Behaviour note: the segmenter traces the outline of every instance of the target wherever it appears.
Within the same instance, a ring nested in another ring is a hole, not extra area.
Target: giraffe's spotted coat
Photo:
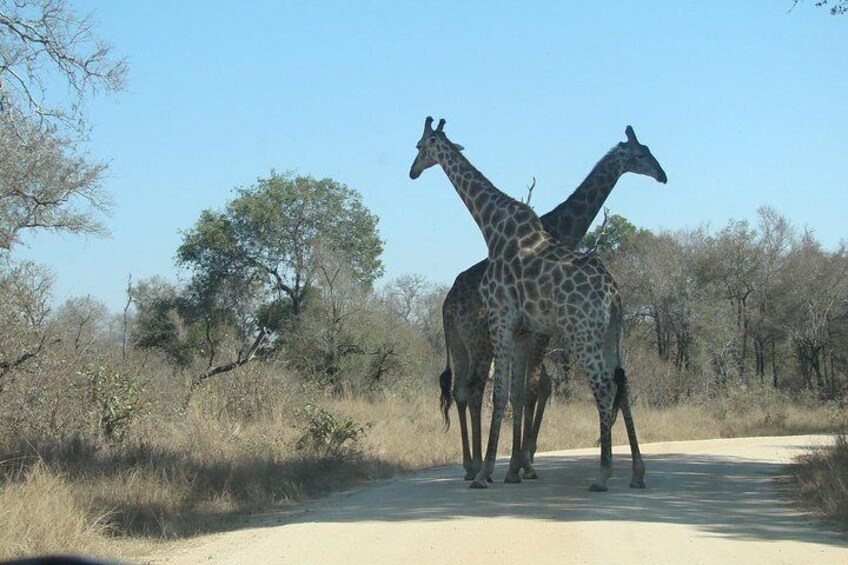
[[[523,465],[526,475],[535,476],[531,463],[543,407],[550,390],[550,381],[536,374],[550,335],[565,334],[588,373],[600,412],[602,444],[601,473],[594,486],[602,491],[611,470],[610,427],[614,418],[614,401],[621,402],[634,456],[634,486],[641,484],[644,472],[624,386],[613,388],[614,376],[620,373],[619,345],[621,305],[614,281],[598,259],[575,253],[548,235],[548,230],[572,245],[584,234],[618,177],[628,170],[653,176],[663,183],[666,175],[646,147],[639,144],[629,126],[627,130],[628,141],[613,148],[566,203],[547,216],[545,224],[525,205],[500,192],[468,162],[442,132],[443,120],[434,132],[429,118],[409,175],[414,179],[425,169],[438,163],[442,166],[483,233],[489,252],[488,260],[477,264],[458,276],[443,305],[449,360],[453,356],[458,378],[453,393],[459,411],[465,467],[468,475],[476,472],[475,485],[483,487],[492,470],[499,434],[499,424],[506,400],[510,366],[530,366],[532,375],[526,392],[524,371],[512,371],[512,400],[516,415],[520,413],[525,395],[528,400],[523,433],[521,418],[514,418],[513,454],[507,479],[517,480],[517,468]],[[495,410],[485,466],[480,466],[480,409],[487,368],[494,355],[496,369],[494,379]],[[465,410],[470,404],[473,446],[469,446]],[[533,416],[537,396],[540,400],[538,414]]]

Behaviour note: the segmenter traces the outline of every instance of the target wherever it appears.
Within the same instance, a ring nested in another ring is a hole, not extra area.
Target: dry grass
[[[362,481],[389,477],[424,467],[461,461],[455,414],[450,432],[444,433],[434,390],[413,394],[376,393],[369,398],[314,398],[316,406],[341,420],[350,419],[365,428],[364,434],[350,440],[348,449],[334,453],[295,448],[309,423],[303,415],[304,391],[281,384],[270,397],[267,387],[247,387],[263,397],[251,399],[243,378],[238,390],[210,387],[183,412],[164,417],[159,412],[135,423],[122,444],[109,446],[95,440],[76,439],[48,449],[6,447],[7,453],[30,462],[12,471],[0,464],[0,558],[69,550],[130,560],[143,554],[161,540],[229,527],[251,512],[287,505]],[[778,397],[753,401],[742,397],[719,402],[658,409],[637,404],[634,412],[641,442],[819,431],[829,427],[825,408],[795,407]],[[585,400],[566,402],[557,399],[549,406],[540,440],[540,451],[593,446],[598,436],[597,413],[593,404]],[[615,442],[626,443],[622,424],[615,429]],[[502,435],[502,455],[510,450],[508,433]]]
[[[814,513],[833,521],[844,531],[848,532],[848,438],[844,433],[837,436],[833,445],[813,450],[798,457],[793,467],[793,481],[797,495],[802,505]]]
[[[75,552],[84,547],[87,553],[102,554],[108,529],[107,512],[82,503],[78,497],[78,489],[61,474],[50,470],[43,463],[38,463],[27,469],[19,472],[20,476],[0,490],[0,560],[27,554]]]

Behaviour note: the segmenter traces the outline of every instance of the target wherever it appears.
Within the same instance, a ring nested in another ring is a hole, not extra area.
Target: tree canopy
[[[286,334],[296,331],[312,294],[321,302],[328,279],[327,272],[343,272],[355,287],[368,292],[383,270],[381,259],[383,244],[377,230],[378,218],[365,207],[358,192],[335,180],[272,171],[268,177],[258,179],[254,185],[236,189],[234,198],[221,210],[204,210],[193,227],[186,231],[176,255],[177,264],[192,271],[190,284],[176,295],[172,291],[140,305],[140,328],[146,328],[144,337],[135,336],[140,346],[160,348],[187,362],[186,353],[207,355],[209,367],[202,379],[248,361],[261,350],[272,350],[285,341]],[[226,344],[234,346],[236,361],[216,366]]]
[[[222,212],[206,210],[192,229],[183,234],[183,241],[177,252],[178,263],[193,270],[197,292],[208,297],[226,290],[231,292],[257,285],[251,292],[261,292],[270,300],[284,300],[295,317],[301,312],[304,299],[313,286],[316,260],[320,251],[325,248],[345,260],[352,275],[360,283],[368,286],[383,273],[381,256],[383,245],[377,230],[378,218],[363,205],[359,193],[332,179],[316,179],[310,176],[295,176],[272,171],[269,178],[259,178],[254,186],[237,189],[237,195]]]

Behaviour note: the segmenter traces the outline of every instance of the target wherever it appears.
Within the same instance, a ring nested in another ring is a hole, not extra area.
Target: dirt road
[[[260,517],[251,527],[183,542],[153,561],[170,565],[240,563],[259,565],[270,563],[313,564],[518,563],[736,563],[848,564],[848,538],[829,532],[821,524],[796,512],[778,479],[784,463],[803,447],[825,441],[820,435],[645,444],[647,490],[628,489],[630,465],[626,447],[615,448],[616,472],[605,494],[587,491],[597,468],[597,449],[563,451],[536,457],[540,480],[510,486],[501,482],[506,465],[498,464],[495,483],[486,491],[468,489],[459,466],[439,468],[401,479],[367,486],[308,505],[295,512]]]

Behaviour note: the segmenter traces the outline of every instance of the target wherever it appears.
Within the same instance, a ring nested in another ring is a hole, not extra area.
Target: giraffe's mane
[[[562,202],[544,216],[555,215],[562,210],[571,206],[573,201],[581,194],[582,190],[586,188],[590,180],[596,172],[598,168],[608,160],[613,154],[619,150],[619,144],[616,144],[607,151],[595,164],[583,180],[572,192],[565,201]]]
[[[455,156],[460,162],[462,164],[476,171],[480,179],[485,182],[496,195],[498,199],[501,199],[511,204],[535,214],[535,211],[528,205],[513,197],[501,190],[492,182],[475,166],[471,162],[462,152],[454,148],[453,151]],[[445,136],[445,139],[453,146],[455,145]]]

